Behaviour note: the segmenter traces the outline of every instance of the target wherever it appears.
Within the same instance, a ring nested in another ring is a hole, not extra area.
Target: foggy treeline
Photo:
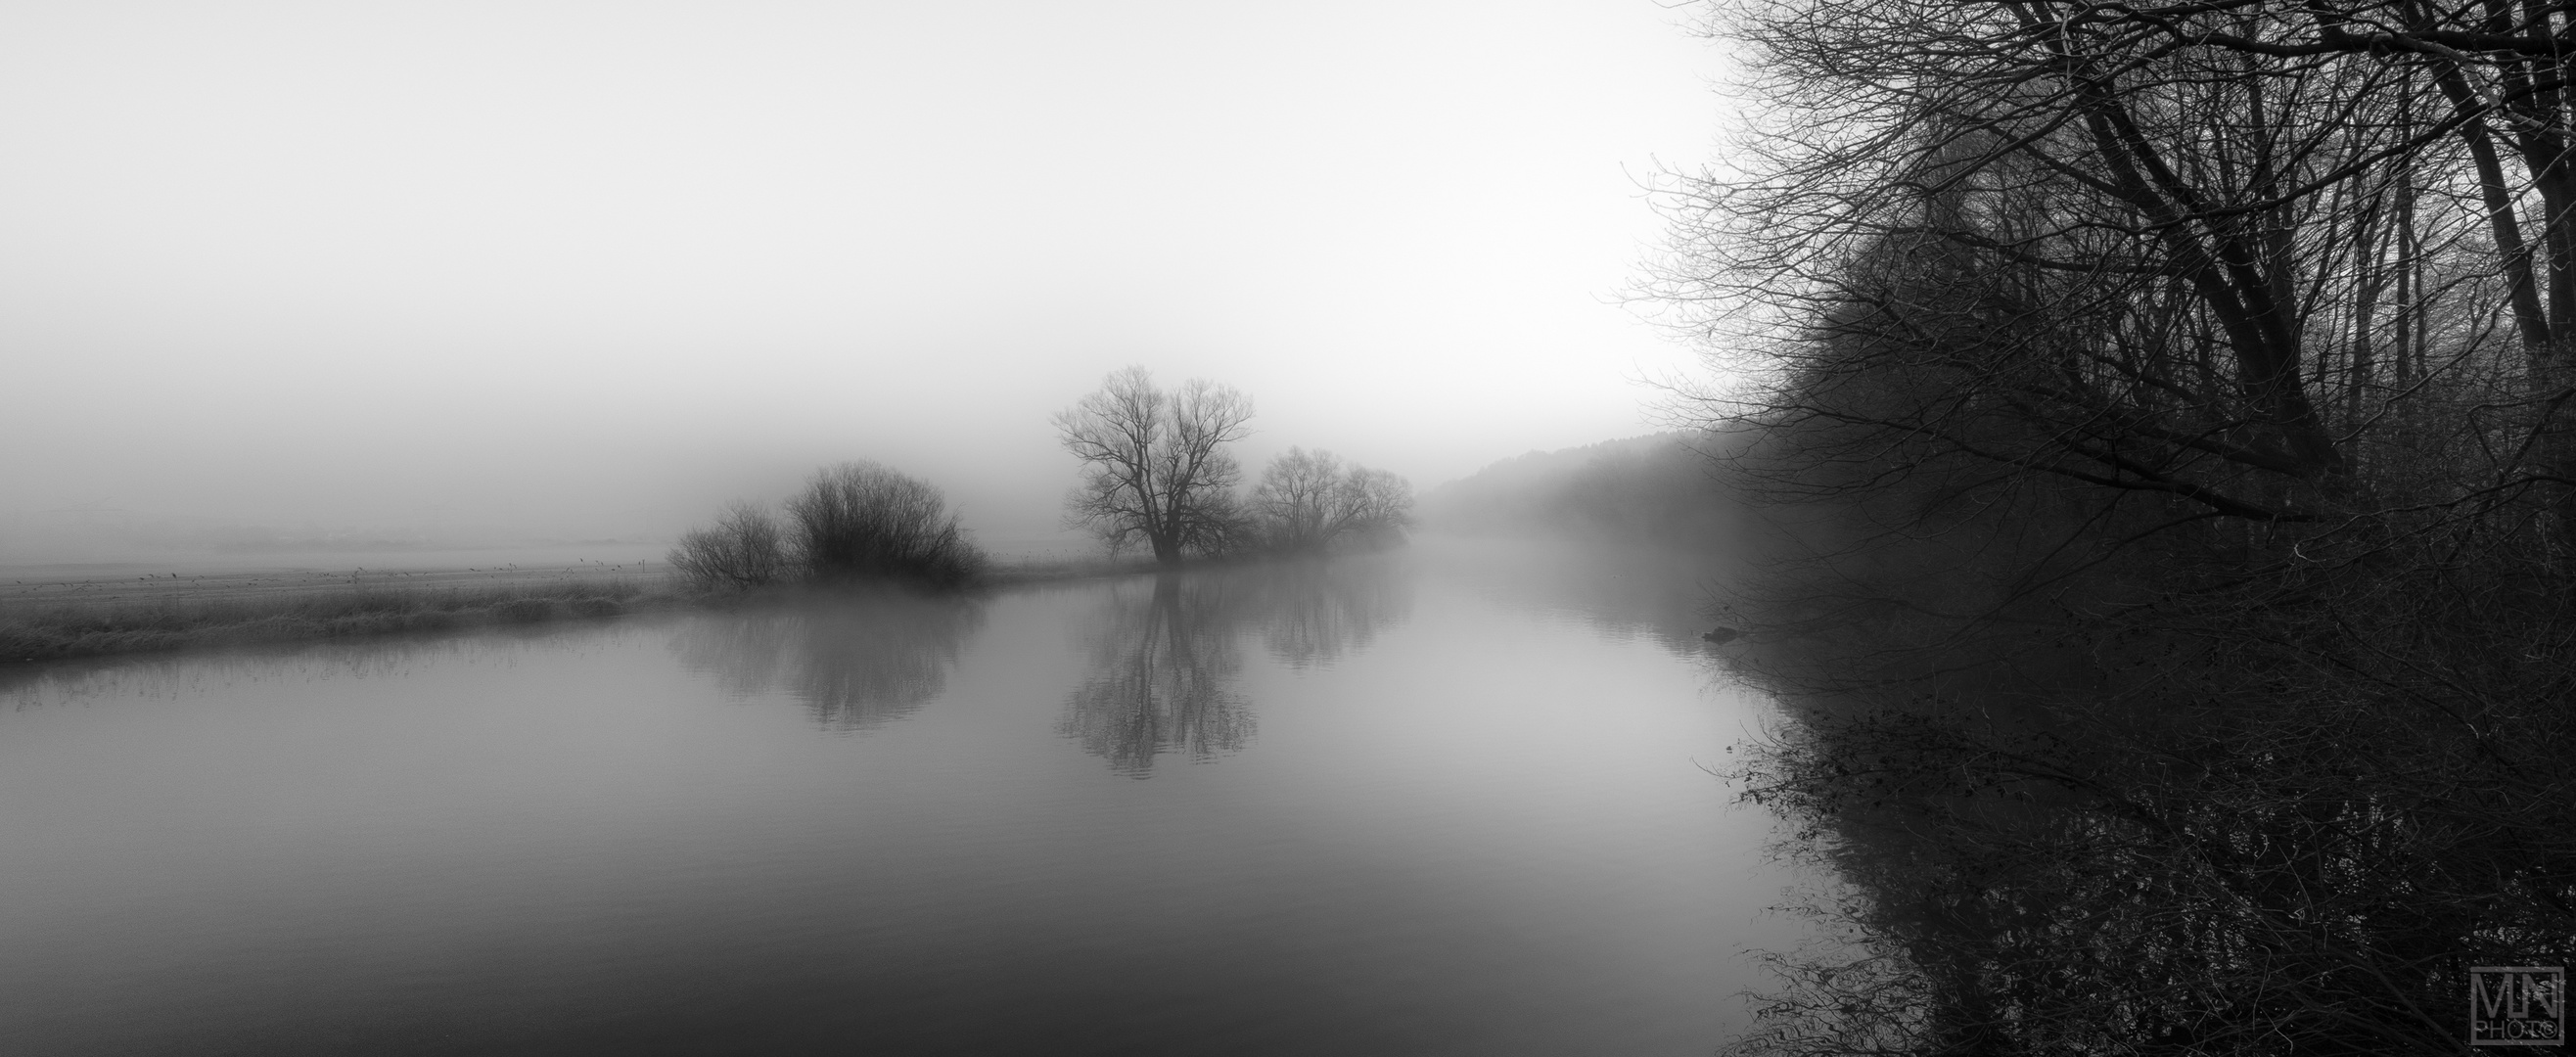
[[[1141,548],[1163,567],[1189,559],[1303,555],[1397,544],[1414,519],[1410,482],[1385,470],[1350,464],[1328,451],[1293,447],[1271,460],[1248,493],[1231,447],[1247,435],[1252,401],[1234,388],[1198,378],[1165,390],[1140,366],[1110,373],[1100,388],[1053,417],[1060,444],[1081,466],[1080,482],[1065,498],[1065,524],[1087,530],[1113,554]],[[690,531],[667,557],[685,585],[696,591],[757,588],[793,579],[814,583],[900,582],[915,587],[951,589],[979,581],[992,561],[967,535],[937,485],[873,462],[859,461],[818,469],[778,516],[763,503],[739,502],[721,512],[713,526]]]
[[[1622,544],[1656,544],[1703,549],[1718,549],[1737,532],[1739,504],[1709,463],[1709,456],[1719,450],[1716,438],[1689,431],[1672,431],[1549,452],[1536,451],[1494,463],[1470,476],[1426,491],[1421,502],[1422,518],[1429,527],[1460,535],[1535,534]]]
[[[1780,691],[1793,717],[1738,775],[1844,883],[1818,910],[1847,943],[1779,960],[1784,982],[1741,1050],[1768,1053],[2452,1053],[2465,1040],[2468,966],[2564,964],[2576,943],[2576,795],[2567,769],[2576,543],[2576,170],[2571,170],[2570,15],[2548,5],[2248,2],[2135,7],[1967,0],[1786,0],[1716,4],[1711,30],[1743,45],[1765,112],[1732,167],[1666,186],[1679,236],[1656,293],[1684,306],[1731,383],[1693,405],[1730,442],[1724,469],[1766,523],[1762,572],[1732,601],[1753,631],[1744,662]]]

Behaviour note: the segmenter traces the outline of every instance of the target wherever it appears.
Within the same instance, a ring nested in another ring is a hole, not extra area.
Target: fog
[[[1659,234],[1639,186],[1658,165],[1704,162],[1722,121],[1716,53],[1651,0],[1510,3],[446,4],[9,5],[0,22],[0,345],[12,396],[0,439],[0,564],[84,560],[282,539],[478,546],[605,540],[647,551],[731,498],[775,498],[818,463],[871,457],[942,484],[980,535],[1003,545],[1061,537],[1057,505],[1076,474],[1046,420],[1123,364],[1232,383],[1258,402],[1248,466],[1292,445],[1322,446],[1429,486],[1505,456],[1646,431],[1654,376],[1680,369],[1687,353],[1615,302]]]

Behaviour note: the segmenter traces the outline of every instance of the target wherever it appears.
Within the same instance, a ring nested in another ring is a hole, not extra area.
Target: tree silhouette
[[[1085,465],[1082,482],[1068,499],[1068,520],[1093,530],[1115,550],[1142,541],[1161,564],[1175,564],[1187,553],[1220,550],[1241,528],[1231,495],[1241,470],[1224,447],[1246,435],[1253,409],[1250,400],[1230,387],[1193,379],[1171,393],[1156,387],[1144,367],[1130,367],[1109,375],[1101,388],[1054,417],[1062,445]]]

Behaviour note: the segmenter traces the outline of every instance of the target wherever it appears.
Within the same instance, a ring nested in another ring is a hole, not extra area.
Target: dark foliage
[[[978,581],[991,566],[987,557],[966,535],[937,487],[871,462],[849,462],[817,471],[787,504],[785,524],[754,504],[737,504],[726,511],[713,528],[687,532],[667,557],[684,587],[699,592],[761,588],[795,579],[819,585],[894,583],[929,589],[957,588]]]
[[[799,563],[807,577],[819,583],[898,581],[934,587],[955,587],[972,581],[988,565],[985,556],[964,534],[937,487],[873,463],[853,462],[818,471],[786,506]]]
[[[1800,829],[1798,846],[1847,882],[1820,911],[1845,942],[1779,960],[1785,983],[1742,1051],[1775,1053],[2455,1053],[2463,1046],[2469,965],[2563,963],[2576,948],[2576,786],[2563,777],[2576,675],[2569,365],[2576,355],[2576,185],[2567,184],[2562,14],[2546,8],[2244,4],[2155,10],[1948,0],[1816,0],[1731,10],[1781,109],[1735,180],[1679,187],[1684,239],[1666,294],[1692,305],[1751,381],[1706,406],[1759,440],[1728,460],[1738,487],[1763,503],[1772,573],[1741,592],[1748,661],[1792,709],[1775,741],[1735,775]]]

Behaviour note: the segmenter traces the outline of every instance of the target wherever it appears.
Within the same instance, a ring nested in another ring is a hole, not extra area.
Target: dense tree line
[[[1487,466],[1476,473],[1427,491],[1419,504],[1425,525],[1458,535],[1539,535],[1621,546],[1643,546],[1687,551],[1724,550],[1739,533],[1740,506],[1708,460],[1727,449],[1727,438],[1687,431],[1672,431],[1548,452],[1534,451]]]
[[[1793,0],[1720,7],[1715,30],[1745,44],[1767,109],[1729,171],[1670,186],[1680,239],[1660,292],[1685,306],[1738,385],[1701,395],[1711,422],[1755,435],[1729,468],[1775,523],[1772,572],[1737,603],[1758,625],[1750,659],[1798,717],[1738,777],[1789,817],[1849,885],[1832,915],[1850,931],[1840,953],[1781,962],[1788,982],[1746,1050],[1797,1053],[2455,1053],[2464,1038],[2467,966],[2564,963],[2576,942],[2576,791],[2567,774],[2576,574],[2576,170],[2570,170],[2571,9],[2545,4],[2237,0],[2132,6],[1993,0]]]

